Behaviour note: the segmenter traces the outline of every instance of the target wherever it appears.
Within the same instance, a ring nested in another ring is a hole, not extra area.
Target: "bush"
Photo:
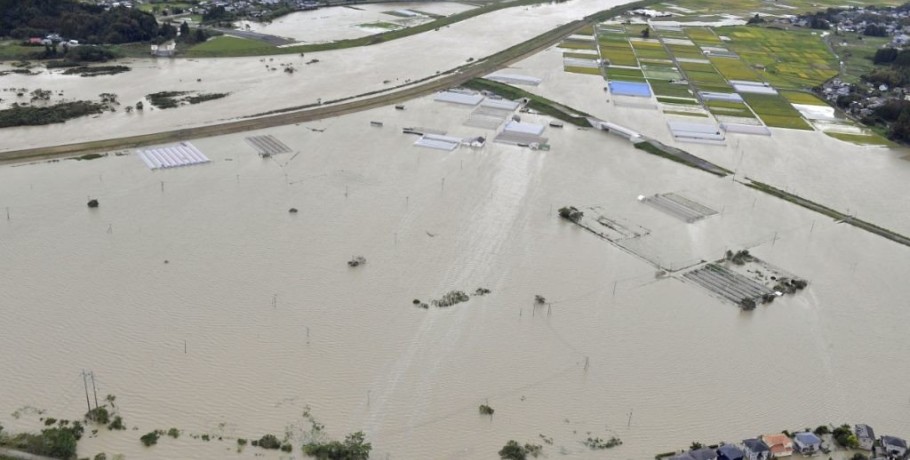
[[[265,449],[279,449],[281,446],[281,444],[275,435],[267,434],[258,440],[258,446]]]
[[[142,436],[140,439],[144,446],[149,447],[157,444],[160,434],[156,431],[152,431]]]
[[[50,428],[42,430],[41,434],[20,434],[10,439],[8,443],[11,447],[25,451],[35,455],[66,459],[74,457],[76,453],[76,447],[78,436],[81,436],[81,424],[77,435],[77,431],[72,428]]]
[[[62,102],[53,106],[41,107],[30,106],[26,107],[18,106],[0,111],[0,128],[23,126],[34,126],[61,123],[74,118],[102,113],[106,106],[102,104],[86,101]]]
[[[284,452],[288,452],[288,453],[292,451],[292,446],[290,443],[286,443],[281,445],[280,450]]]
[[[238,438],[237,441],[238,446],[244,446],[247,444],[247,440],[243,438]]]
[[[436,300],[432,300],[431,302],[434,306],[439,307],[447,307],[455,305],[459,303],[469,301],[469,296],[462,291],[450,291],[441,298]]]
[[[483,404],[479,406],[479,413],[483,415],[493,415],[494,413],[494,409],[488,405],[484,404]]]
[[[572,206],[566,206],[568,207],[563,207],[558,210],[559,216],[563,218],[577,223],[583,216],[583,212]]]
[[[498,453],[502,460],[526,460],[527,456],[527,450],[517,442],[513,440],[509,440],[506,444]]]
[[[102,406],[90,410],[86,413],[85,418],[88,421],[94,422],[100,424],[107,425],[110,421],[110,415],[106,407]]]
[[[108,429],[111,430],[125,430],[126,428],[123,423],[122,417],[118,415],[113,418],[113,419],[109,425],[108,424]]]
[[[171,428],[168,430],[167,435],[175,439],[179,438],[180,432],[177,428]]]
[[[850,449],[859,448],[859,442],[849,425],[844,424],[834,429],[832,434],[837,444],[843,447]]]
[[[612,437],[606,441],[598,437],[594,438],[588,437],[583,444],[593,450],[599,450],[608,449],[622,444],[622,441],[616,437]],[[693,441],[691,449],[696,450],[703,447],[702,443],[694,442]]]
[[[336,441],[322,442],[312,442],[303,446],[303,450],[306,455],[317,458],[319,460],[367,460],[372,447],[370,443],[365,442],[365,436],[363,432],[358,432],[347,435],[343,442]]]

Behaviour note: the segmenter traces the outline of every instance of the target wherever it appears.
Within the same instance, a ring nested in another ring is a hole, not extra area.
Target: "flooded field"
[[[322,8],[317,10],[292,13],[269,23],[260,23],[249,21],[242,21],[236,25],[246,30],[288,38],[307,43],[327,42],[364,36],[416,25],[431,21],[434,16],[447,16],[474,8],[467,4],[451,2],[406,2],[402,3],[384,3]]]
[[[480,59],[544,33],[560,25],[626,2],[626,0],[572,0],[564,3],[503,9],[453,24],[442,29],[371,46],[316,53],[282,55],[273,57],[190,59],[128,60],[121,63],[131,67],[132,71],[116,75],[88,78],[60,75],[59,71],[30,76],[13,74],[0,77],[0,87],[26,88],[26,93],[38,88],[61,90],[69,100],[97,100],[101,91],[117,94],[122,105],[133,104],[158,91],[197,91],[209,93],[231,93],[223,99],[161,111],[147,109],[142,113],[108,112],[97,117],[71,120],[64,124],[9,130],[4,130],[0,150],[10,150],[124,136],[201,125],[325,101],[386,89],[461,66],[471,59]],[[280,70],[282,65],[293,64],[298,71],[290,75]],[[320,62],[307,65],[315,57]]]
[[[562,67],[562,50],[553,48],[515,64],[501,73],[526,75],[544,79],[538,87],[522,86],[526,90],[558,101],[608,121],[613,121],[636,130],[644,135],[678,147],[736,172],[738,178],[748,177],[772,184],[777,187],[904,234],[910,234],[910,210],[904,198],[910,191],[910,158],[906,149],[891,149],[874,146],[861,146],[831,138],[822,132],[772,128],[770,136],[743,134],[727,132],[723,145],[683,142],[675,140],[667,124],[670,120],[701,121],[695,117],[681,117],[661,112],[655,103],[634,105],[618,102],[616,97],[604,91],[605,82],[600,76],[565,73]],[[652,102],[652,98],[634,98]]]
[[[400,129],[420,125],[460,137],[495,134],[492,130],[464,125],[474,108],[433,101],[430,97],[408,102],[404,111],[389,107],[315,123],[192,141],[213,163],[151,172],[135,154],[0,167],[0,209],[9,208],[9,218],[0,220],[0,277],[7,281],[0,293],[0,369],[0,423],[9,430],[36,429],[39,417],[23,406],[45,409],[53,417],[79,418],[85,411],[81,369],[95,372],[100,394],[114,394],[128,429],[82,440],[79,455],[122,453],[128,458],[280,458],[277,454],[249,447],[237,454],[235,439],[274,433],[300,440],[305,406],[333,437],[364,429],[377,458],[490,459],[510,439],[541,444],[540,434],[554,440],[543,448],[549,458],[604,458],[580,444],[587,436],[620,437],[624,444],[606,453],[612,458],[642,459],[698,441],[736,441],[755,434],[833,422],[866,422],[880,433],[906,434],[910,424],[907,355],[909,249],[737,184],[642,152],[605,133],[569,127],[545,130],[552,149],[546,152],[495,143],[447,152],[416,147]],[[756,257],[811,280],[807,289],[747,313],[674,276],[657,278],[653,264],[556,216],[563,205],[597,206],[612,218],[650,230],[634,250],[667,263],[719,259],[726,250],[748,248]],[[586,104],[583,86],[547,79],[535,91],[566,90],[560,100],[599,115],[626,116],[628,125],[658,113]],[[690,223],[638,201],[637,196],[676,193],[719,212]],[[745,168],[758,172],[781,161],[767,145],[786,142],[837,143],[821,134],[807,141],[776,134],[770,138],[747,137]],[[472,292],[481,286],[493,292],[447,308],[416,309],[412,300],[431,301],[454,289]],[[864,162],[854,161],[856,175],[896,182],[877,149]],[[261,158],[246,138],[268,135],[294,151]],[[146,450],[137,440],[144,432],[174,427],[187,433]],[[838,167],[811,176],[821,191],[839,184]],[[698,145],[691,150],[727,163],[735,152]],[[817,154],[845,161],[850,152],[833,147]],[[480,403],[495,408],[494,418],[477,414]],[[876,212],[882,201],[858,208],[860,215]],[[365,256],[367,265],[349,268],[351,256]],[[210,443],[190,437],[192,433],[216,435]],[[98,209],[86,208],[88,198],[99,199]],[[534,295],[545,296],[548,304],[535,306]],[[522,114],[525,122],[549,121]]]

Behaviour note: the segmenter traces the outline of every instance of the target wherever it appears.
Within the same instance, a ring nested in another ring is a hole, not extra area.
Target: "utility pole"
[[[96,388],[94,374],[92,370],[90,373],[93,389],[95,405],[96,410],[98,409],[98,405],[97,392]]]
[[[90,413],[91,411],[91,407],[87,386],[87,380],[86,378],[87,376],[83,368],[82,373],[82,375],[85,393],[88,410]]]

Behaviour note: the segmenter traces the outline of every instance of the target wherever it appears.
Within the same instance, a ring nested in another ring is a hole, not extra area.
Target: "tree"
[[[190,27],[185,21],[181,23],[180,28],[179,27],[180,36],[184,38],[189,38],[190,36]]]
[[[76,454],[77,439],[71,429],[55,428],[51,428],[42,431],[40,450],[34,453],[63,459],[73,458]]]
[[[157,444],[160,434],[156,431],[152,431],[140,437],[140,440],[144,446],[149,447]]]
[[[748,20],[747,23],[748,25],[764,23],[765,21],[764,19],[760,17],[758,13],[756,13],[753,17]]]
[[[882,48],[877,50],[873,58],[873,63],[877,65],[882,64],[888,64],[894,62],[898,56],[898,51],[894,48]]]
[[[886,37],[887,35],[887,30],[884,25],[872,24],[868,24],[863,31],[863,35],[867,36]]]
[[[207,35],[203,29],[199,28],[198,27],[195,31],[194,38],[194,42],[199,43],[205,42],[208,39]]]
[[[697,450],[703,448],[704,446],[703,444],[697,441],[693,441],[690,446],[690,450]]]
[[[814,434],[818,435],[816,436],[821,436],[826,434],[830,434],[830,430],[828,426],[826,425],[820,425],[814,430]]]
[[[177,29],[172,25],[168,23],[164,23],[159,29],[159,36],[166,40],[173,39],[177,34]]]
[[[641,36],[644,38],[649,38],[650,34],[650,29],[648,28],[646,28],[641,31]]]
[[[858,439],[852,431],[849,425],[844,424],[834,429],[833,436],[838,445],[847,448],[859,448],[859,443]]]
[[[365,436],[363,432],[358,432],[347,435],[343,442],[336,441],[322,442],[312,442],[304,445],[303,450],[306,455],[314,457],[320,460],[367,460],[372,447],[370,443],[365,442]]]
[[[502,460],[526,460],[527,456],[527,451],[517,442],[513,440],[509,440],[506,444],[498,453]]]

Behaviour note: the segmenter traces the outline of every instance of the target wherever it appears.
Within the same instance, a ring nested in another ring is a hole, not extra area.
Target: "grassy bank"
[[[581,127],[592,127],[586,118],[590,115],[561,105],[551,100],[525,91],[513,86],[481,78],[476,78],[462,84],[464,87],[480,91],[489,91],[507,99],[514,100],[525,98],[529,100],[527,107],[541,113],[575,125]]]
[[[733,172],[679,149],[665,145],[655,140],[647,140],[634,144],[634,147],[640,150],[695,168],[700,169],[709,173],[723,177]]]

